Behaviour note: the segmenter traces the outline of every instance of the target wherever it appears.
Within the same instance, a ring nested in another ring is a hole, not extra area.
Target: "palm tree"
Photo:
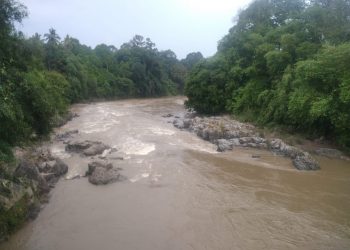
[[[49,29],[49,33],[44,34],[45,40],[47,43],[48,44],[53,45],[57,45],[59,43],[60,39],[60,38],[56,32],[55,29],[51,28]]]

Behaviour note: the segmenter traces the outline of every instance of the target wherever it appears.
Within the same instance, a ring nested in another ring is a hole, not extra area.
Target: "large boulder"
[[[36,164],[33,160],[25,158],[21,160],[21,161],[16,169],[14,173],[14,176],[18,178],[24,178],[29,180],[30,181],[34,181],[34,185],[37,186],[37,187],[39,194],[44,194],[49,192],[50,191],[50,187],[45,178],[40,174]]]
[[[301,153],[303,154],[299,154],[294,158],[292,158],[293,165],[299,170],[316,170],[320,169],[320,167],[319,165],[309,153],[305,152]]]
[[[95,185],[104,185],[118,181],[124,180],[126,178],[119,174],[119,169],[113,167],[111,163],[95,161],[96,162],[89,163],[88,166],[88,170],[86,174],[88,176],[89,182]]]
[[[105,150],[110,149],[110,147],[102,143],[97,143],[95,144],[94,144],[90,147],[84,150],[83,153],[84,155],[88,156],[92,156],[102,154]]]
[[[78,141],[70,142],[65,146],[65,150],[69,152],[81,153],[82,151],[91,147],[94,142],[86,140],[87,141]]]
[[[87,156],[92,156],[96,155],[101,154],[107,149],[110,149],[110,147],[106,145],[101,142],[97,141],[91,141],[85,140],[87,141],[82,141],[70,142],[65,146],[66,151],[78,153],[82,153]]]
[[[20,162],[15,170],[14,175],[15,177],[19,177],[26,178],[32,180],[38,181],[40,178],[40,174],[38,169],[34,161],[30,159],[26,158],[22,158]]]
[[[180,129],[184,129],[185,128],[184,123],[181,119],[176,119],[173,121],[173,125],[177,128]]]
[[[217,151],[220,152],[226,152],[224,151],[232,150],[233,146],[233,143],[228,140],[224,139],[218,139],[217,142]]]
[[[55,163],[50,171],[52,173],[57,177],[59,177],[67,173],[68,171],[68,165],[64,163],[61,159],[56,158]]]

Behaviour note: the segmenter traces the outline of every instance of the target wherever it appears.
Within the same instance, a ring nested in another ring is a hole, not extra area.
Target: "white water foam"
[[[137,139],[130,137],[129,136],[121,146],[120,145],[119,151],[124,153],[128,155],[147,155],[156,149],[155,144],[151,143],[145,143]]]
[[[116,118],[126,115],[124,113],[115,111],[110,109],[110,108],[103,106],[99,106],[101,107],[98,107],[96,112],[89,122],[83,122],[81,125],[80,131],[83,133],[88,134],[102,132],[108,131],[110,129],[115,125],[119,124],[119,122]]]
[[[164,129],[159,127],[153,127],[149,129],[153,134],[160,135],[174,135],[175,133],[176,132],[168,129]]]
[[[59,158],[64,159],[70,158],[71,156],[70,154],[66,152],[64,146],[63,146],[56,145],[51,147],[51,154],[55,157]]]
[[[134,177],[130,179],[130,182],[134,183],[141,180],[141,179],[148,178],[150,175],[150,173],[141,173],[143,174],[138,174]]]

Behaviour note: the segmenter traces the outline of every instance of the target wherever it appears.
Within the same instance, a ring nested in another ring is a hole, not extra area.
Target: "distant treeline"
[[[77,39],[67,36],[62,40],[54,29],[50,29],[44,36],[38,34],[26,39],[23,34],[15,29],[14,23],[22,21],[27,15],[26,7],[17,1],[13,0],[0,0],[0,160],[6,160],[11,154],[11,146],[28,141],[32,135],[42,136],[49,133],[56,119],[67,111],[68,104],[98,98],[105,98],[152,97],[178,94],[183,92],[185,78],[189,69],[199,60],[203,58],[199,52],[189,54],[186,59],[179,61],[172,50],[159,51],[150,39],[137,35],[130,41],[119,48],[102,44],[97,46],[93,49],[80,43]]]
[[[198,64],[190,73],[186,83],[185,92],[189,99],[187,105],[203,113],[231,113],[259,124],[281,125],[292,130],[306,133],[313,136],[333,138],[344,147],[350,148],[350,0],[256,0],[238,15],[236,23],[219,43],[216,55]]]

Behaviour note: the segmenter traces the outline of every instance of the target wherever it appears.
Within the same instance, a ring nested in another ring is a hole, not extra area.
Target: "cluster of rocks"
[[[119,181],[127,179],[119,173],[121,169],[119,168],[115,168],[112,163],[110,163],[107,161],[94,161],[88,164],[88,170],[85,176],[88,177],[89,182],[95,185],[103,185]],[[98,155],[100,159],[105,159],[108,154],[115,150],[101,142],[97,141],[92,141],[87,140],[81,141],[68,142],[65,148],[66,151],[71,152],[77,153],[83,156],[88,156],[92,157]],[[119,157],[118,160],[124,159]]]
[[[292,146],[288,145],[280,139],[268,139],[264,138],[257,133],[254,126],[246,123],[243,123],[233,120],[226,116],[200,117],[190,114],[182,118],[174,119],[173,124],[176,128],[189,130],[205,140],[209,141],[217,145],[217,150],[220,152],[231,150],[235,147],[245,147],[270,150],[278,154],[291,158],[294,166],[300,170],[316,170],[320,168],[318,163],[316,161],[309,153]]]
[[[34,219],[39,212],[42,204],[48,201],[48,194],[51,188],[53,188],[61,176],[67,173],[68,167],[63,161],[57,158],[53,157],[48,149],[44,147],[42,147],[36,150],[23,153],[18,160],[19,162],[15,168],[0,169],[0,211],[7,216],[0,218],[0,241],[4,239],[8,233],[19,224],[29,218]]]

